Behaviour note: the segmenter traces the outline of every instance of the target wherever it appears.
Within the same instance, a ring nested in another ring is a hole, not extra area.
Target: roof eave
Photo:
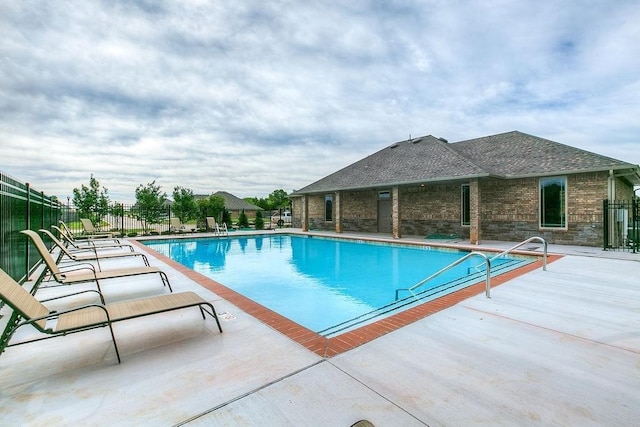
[[[369,190],[379,188],[387,188],[395,186],[400,186],[417,185],[429,183],[436,183],[450,181],[463,181],[471,179],[491,177],[491,174],[476,174],[474,175],[447,177],[442,177],[418,180],[386,183],[379,183],[363,186],[355,186],[335,188],[329,188],[304,192],[296,192],[291,194],[290,197],[299,197],[310,194],[322,194],[343,191]]]
[[[583,169],[560,170],[541,173],[518,174],[508,175],[504,175],[503,178],[508,179],[528,178],[537,177],[542,177],[562,175],[567,175],[583,173],[607,172],[612,171],[629,170],[629,173],[624,175],[635,175],[635,179],[640,179],[640,168],[630,164],[628,165],[622,165],[607,167],[603,167]]]

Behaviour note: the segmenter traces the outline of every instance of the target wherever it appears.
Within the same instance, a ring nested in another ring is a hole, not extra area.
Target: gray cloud
[[[264,2],[152,1],[54,2],[28,1],[0,3],[0,140],[2,144],[1,170],[63,199],[94,174],[115,200],[132,200],[136,186],[155,180],[169,194],[177,184],[203,194],[223,189],[240,196],[264,196],[277,188],[294,190],[410,134],[444,136],[452,142],[516,129],[634,163],[640,163],[639,123],[640,94],[640,6],[636,1],[552,2],[473,1],[349,2]]]

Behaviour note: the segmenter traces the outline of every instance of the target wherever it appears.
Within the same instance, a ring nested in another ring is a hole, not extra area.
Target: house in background
[[[292,193],[293,209],[293,226],[323,230],[388,233],[396,238],[405,235],[458,235],[476,245],[481,240],[522,241],[533,236],[543,237],[550,243],[597,246],[603,242],[603,200],[632,200],[634,185],[640,185],[640,170],[638,166],[530,135],[515,131],[454,143],[431,136],[426,136],[398,142]]]
[[[249,219],[255,219],[256,211],[263,211],[263,209],[244,200],[230,193],[223,191],[219,191],[211,195],[222,197],[224,199],[225,209],[230,212],[232,217],[237,218],[243,210]],[[210,196],[208,195],[196,195],[195,199],[207,198]]]

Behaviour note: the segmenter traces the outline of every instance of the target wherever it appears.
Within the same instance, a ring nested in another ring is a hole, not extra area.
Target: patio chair
[[[67,309],[51,310],[28,292],[0,268],[0,298],[14,311],[0,339],[0,353],[4,352],[6,347],[18,345],[53,337],[103,327],[108,327],[119,364],[121,360],[112,325],[116,322],[191,307],[199,307],[202,317],[206,320],[205,313],[214,318],[221,334],[222,329],[217,315],[213,305],[193,292],[183,292],[118,302],[113,304],[95,303]],[[38,331],[49,336],[22,341],[12,344],[8,343],[17,329],[25,325],[31,325]]]
[[[61,285],[69,285],[82,283],[95,282],[101,294],[100,280],[118,278],[148,274],[159,274],[164,286],[167,286],[171,292],[173,292],[167,276],[163,271],[156,267],[149,266],[97,271],[94,265],[89,263],[80,263],[72,265],[62,266],[58,266],[55,260],[38,234],[31,230],[23,230],[22,233],[28,236],[40,255],[46,267],[36,281],[31,292],[35,294],[48,272],[54,280]]]
[[[177,233],[181,233],[186,231],[186,227],[185,225],[181,223],[180,219],[177,217],[173,217],[171,218],[170,219],[170,232]]]
[[[87,248],[71,251],[67,249],[65,245],[50,232],[44,229],[40,229],[39,231],[47,236],[59,249],[62,256],[66,256],[71,261],[79,262],[92,261],[96,261],[99,270],[101,271],[100,260],[109,259],[114,259],[126,257],[141,257],[145,265],[146,266],[150,266],[147,256],[145,254],[136,252],[115,252],[99,254],[97,248]],[[92,253],[79,254],[79,252],[90,252]],[[58,261],[62,261],[60,257]]]
[[[106,233],[102,232],[95,228],[93,224],[90,219],[86,218],[81,218],[80,220],[82,224],[84,231],[86,237],[94,239],[98,238],[102,239],[106,238],[111,239],[113,238],[113,233]]]
[[[220,235],[224,234],[228,236],[228,229],[226,223],[222,223],[221,225],[217,223],[214,217],[206,217],[207,229],[209,229],[214,230],[214,231],[216,235]]]
[[[53,225],[50,227],[55,230],[58,234],[67,248],[76,250],[99,249],[125,248],[129,248],[130,252],[134,252],[134,248],[133,245],[125,243],[121,243],[116,239],[112,240],[108,239],[90,239],[78,240],[64,228]]]
[[[100,242],[100,244],[120,244],[120,240],[117,238],[112,238],[102,237],[97,239],[85,234],[86,235],[78,235],[72,232],[67,224],[60,220],[59,222],[60,228],[64,233],[67,236],[77,244],[79,245],[84,244],[89,244],[92,242]]]

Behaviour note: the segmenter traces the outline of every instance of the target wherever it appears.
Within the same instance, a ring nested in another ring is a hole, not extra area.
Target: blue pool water
[[[276,312],[316,332],[328,336],[372,320],[418,302],[415,297],[402,292],[400,302],[395,301],[396,289],[409,287],[467,254],[468,252],[430,248],[292,235],[269,235],[229,238],[160,240],[144,242],[150,248],[222,284]],[[470,258],[455,268],[429,282],[428,289],[420,288],[422,302],[463,287],[483,279],[485,275],[474,268],[481,262],[480,258]],[[511,268],[524,260],[506,258],[492,262],[492,271],[499,271],[498,265]]]

